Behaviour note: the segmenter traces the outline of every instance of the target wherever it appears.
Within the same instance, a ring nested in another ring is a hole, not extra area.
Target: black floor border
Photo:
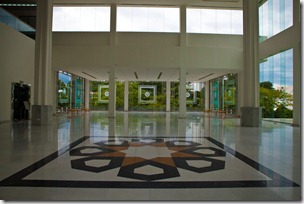
[[[81,138],[64,147],[59,150],[40,160],[27,167],[20,171],[12,175],[5,179],[0,182],[0,186],[10,186],[24,181],[23,178],[29,175],[40,168],[59,157],[71,149],[80,144],[89,138],[91,138],[87,136],[85,136]]]
[[[141,181],[138,182],[134,181],[127,182],[113,181],[80,181],[58,180],[34,180],[24,179],[24,178],[45,165],[59,157],[76,146],[90,138],[90,136],[84,136],[76,141],[38,161],[18,172],[1,181],[0,186],[30,187],[48,187],[81,188],[173,188],[233,188],[256,187],[300,187],[300,185],[288,179],[244,155],[229,147],[210,137],[199,137],[203,139],[206,139],[215,145],[223,149],[230,154],[268,177],[273,180],[252,180],[230,181],[193,181],[189,182],[181,181],[174,182],[156,181],[149,181],[145,182]],[[94,137],[112,139],[130,139],[134,138],[145,139],[157,139],[162,138],[179,139],[183,139],[187,140],[189,138],[173,137],[142,137],[130,136],[126,137],[120,136],[92,136]]]

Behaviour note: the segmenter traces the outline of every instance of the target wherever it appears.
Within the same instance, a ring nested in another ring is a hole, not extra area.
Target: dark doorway
[[[29,120],[30,102],[30,85],[21,83],[13,83],[12,86],[12,117],[14,121],[27,120]]]

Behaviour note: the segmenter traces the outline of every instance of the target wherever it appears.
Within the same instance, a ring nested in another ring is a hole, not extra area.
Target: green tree
[[[272,118],[276,117],[280,118],[284,118],[291,115],[293,115],[289,113],[287,115],[286,107],[291,106],[292,106],[292,103],[293,99],[292,95],[287,93],[283,90],[275,90],[272,83],[268,81],[264,82],[260,82],[260,106],[263,107],[263,117],[266,118]],[[275,112],[275,110],[279,110]]]

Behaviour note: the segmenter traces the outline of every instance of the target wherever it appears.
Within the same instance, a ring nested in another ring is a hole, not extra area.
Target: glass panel
[[[80,77],[76,77],[75,82],[75,89],[74,93],[75,97],[75,108],[84,108],[84,79]]]
[[[211,94],[210,92],[211,98],[211,107],[210,105],[211,110],[219,110],[219,89],[220,91],[219,86],[219,80],[217,79],[213,80],[212,79],[211,88]]]
[[[187,8],[187,33],[202,33],[225,34],[243,34],[243,18],[242,16],[243,12],[239,10],[233,10],[211,9],[197,9]]]
[[[179,8],[152,7],[117,7],[117,31],[130,32],[179,32]]]
[[[205,104],[204,99],[204,93],[203,91],[204,85],[203,83],[193,82],[187,82],[186,89],[186,97],[187,111],[203,111],[204,109]]]
[[[213,110],[225,110],[228,114],[233,114],[237,113],[238,102],[237,101],[238,96],[237,89],[237,85],[238,75],[236,74],[227,74],[227,75],[211,80],[210,99],[210,109]]]
[[[109,82],[107,81],[97,82],[99,81],[90,81],[90,108],[93,110],[100,110],[107,111],[109,106]],[[116,81],[116,110],[121,110],[121,112],[124,108],[124,82],[118,81]]]
[[[293,84],[293,51],[294,50],[290,49],[265,59],[261,61],[260,66],[260,106],[263,107],[263,118],[292,118]]]
[[[275,35],[292,26],[293,24],[293,0],[269,0],[259,6],[259,26],[260,42],[261,42]]]
[[[216,19],[217,33],[226,34],[231,34],[231,12],[228,10],[217,10],[216,13],[217,14]]]
[[[130,82],[129,85],[129,110],[138,111],[165,111],[166,109],[166,82]]]
[[[58,92],[57,103],[57,108],[61,111],[71,107],[71,99],[70,95],[71,93],[71,89],[72,79],[71,74],[64,72],[59,71],[58,73],[57,88]]]
[[[53,31],[96,31],[94,32],[101,31],[110,31],[110,7],[53,7]]]
[[[106,81],[102,82],[94,81],[90,81],[90,109],[93,110],[104,110],[104,111],[108,110],[108,98],[109,94],[108,89],[109,83]]]

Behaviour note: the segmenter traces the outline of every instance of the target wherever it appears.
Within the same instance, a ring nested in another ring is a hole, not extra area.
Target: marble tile
[[[301,168],[301,127],[293,127],[287,124],[263,121],[261,127],[241,127],[239,118],[220,119],[213,117],[205,117],[203,113],[187,113],[186,118],[181,121],[178,117],[178,113],[165,113],[117,112],[117,116],[114,122],[109,120],[106,112],[92,111],[86,114],[79,114],[72,117],[63,115],[54,117],[50,126],[32,126],[30,121],[21,121],[14,123],[6,123],[0,124],[1,139],[0,148],[0,162],[3,164],[0,169],[0,182],[9,177],[19,172],[13,181],[20,184],[9,186],[0,186],[0,199],[21,201],[40,200],[92,200],[125,201],[139,200],[144,201],[226,201],[283,201],[287,200],[300,201],[302,191],[301,187],[281,187],[291,182],[301,184],[302,175]],[[102,167],[102,172],[83,171],[83,169],[71,168],[72,160],[78,160],[82,165],[89,166],[94,170]],[[214,170],[201,173],[197,172],[200,168],[206,168],[215,161],[226,166]],[[130,166],[133,168],[125,168],[125,172],[121,172],[120,165]],[[168,143],[161,143],[159,139],[173,142],[168,149]],[[139,141],[131,148],[126,146],[132,141]],[[187,151],[187,145],[197,144],[191,149]],[[78,148],[75,154],[69,151]],[[226,152],[225,155],[213,148]],[[168,179],[161,174],[169,174]],[[171,159],[172,155],[180,159]],[[165,171],[159,166],[166,166]],[[111,169],[103,168],[110,165]],[[194,155],[200,159],[193,159]]]

